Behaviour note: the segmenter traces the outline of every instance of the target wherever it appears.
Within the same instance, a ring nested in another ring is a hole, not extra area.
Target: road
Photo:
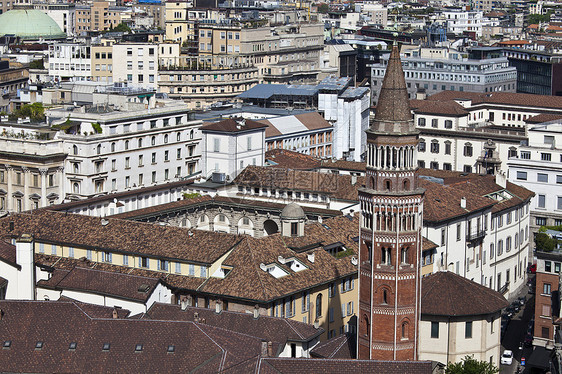
[[[512,374],[516,372],[517,368],[521,361],[521,357],[528,358],[532,351],[532,347],[523,347],[523,349],[519,349],[521,344],[524,340],[527,331],[529,320],[534,316],[534,295],[528,294],[528,288],[526,285],[520,292],[518,296],[526,296],[527,300],[523,308],[512,319],[509,323],[503,338],[501,353],[506,349],[512,350],[514,354],[514,359],[512,365],[500,365],[500,374]]]

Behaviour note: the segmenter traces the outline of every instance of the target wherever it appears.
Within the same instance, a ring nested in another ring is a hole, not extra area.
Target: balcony
[[[480,229],[479,230],[475,230],[470,232],[466,234],[466,241],[473,241],[480,240],[484,238],[486,234],[486,230]]]

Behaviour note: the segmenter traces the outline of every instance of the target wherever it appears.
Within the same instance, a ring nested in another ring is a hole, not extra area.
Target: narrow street
[[[517,368],[521,363],[521,358],[524,357],[527,359],[532,351],[532,346],[526,347],[523,344],[526,335],[528,330],[529,322],[533,317],[534,313],[534,294],[528,294],[529,286],[524,286],[516,297],[525,296],[527,299],[524,306],[521,309],[511,320],[508,324],[507,328],[502,340],[501,355],[505,349],[512,350],[514,355],[512,365],[500,365],[500,374],[511,374],[517,372]],[[525,373],[523,365],[521,367],[521,373]]]

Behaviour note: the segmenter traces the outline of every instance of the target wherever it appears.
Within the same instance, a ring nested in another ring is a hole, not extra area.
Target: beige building
[[[500,337],[501,333],[501,310],[508,305],[506,299],[498,292],[469,280],[452,272],[438,272],[422,279],[422,303],[421,310],[419,359],[435,361],[445,364],[459,362],[467,355],[473,356],[476,360],[490,362],[499,367],[501,351]]]
[[[123,14],[127,12],[127,8],[110,6],[108,1],[95,1],[90,5],[82,5],[76,6],[75,16],[76,18],[76,28],[75,32],[78,34],[89,31],[105,31],[115,27],[121,23]]]
[[[91,55],[92,61],[91,65],[92,77],[92,81],[96,82],[111,83],[113,82],[113,41],[107,40],[102,40],[102,44],[98,45],[91,45]]]

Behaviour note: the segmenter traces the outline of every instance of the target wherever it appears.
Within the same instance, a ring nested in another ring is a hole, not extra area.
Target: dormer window
[[[141,344],[136,344],[135,348],[135,352],[142,352],[143,348],[143,345]]]
[[[40,350],[42,349],[44,344],[43,341],[37,341],[35,347],[36,350]]]
[[[11,340],[7,340],[3,342],[3,348],[5,349],[9,349],[11,346]]]
[[[77,344],[76,342],[71,342],[69,345],[69,350],[73,351],[76,350]]]
[[[173,345],[169,345],[167,348],[167,353],[175,353],[175,346]]]
[[[102,349],[102,351],[109,351],[110,349],[110,343],[104,343]]]

